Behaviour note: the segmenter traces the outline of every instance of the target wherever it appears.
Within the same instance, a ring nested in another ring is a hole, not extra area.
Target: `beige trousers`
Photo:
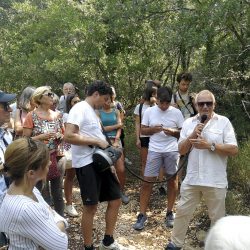
[[[205,203],[208,208],[208,213],[211,220],[211,226],[219,219],[225,215],[225,200],[227,189],[225,188],[218,188],[202,186],[188,185],[183,182],[181,186],[180,193],[181,197],[179,203],[178,201],[176,216],[174,221],[174,225],[171,240],[177,247],[183,247],[185,238],[189,223],[197,206],[200,203],[202,195],[203,196]]]

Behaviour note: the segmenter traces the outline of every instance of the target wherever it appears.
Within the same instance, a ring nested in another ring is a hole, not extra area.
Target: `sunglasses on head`
[[[208,102],[197,102],[197,105],[200,107],[204,107],[205,104],[207,107],[212,107],[213,103],[212,101]]]
[[[7,111],[5,112],[9,111],[10,107],[9,103],[3,102],[5,103],[1,103],[3,107],[4,111]]]
[[[49,93],[43,94],[43,96],[54,97],[54,93],[50,92]]]

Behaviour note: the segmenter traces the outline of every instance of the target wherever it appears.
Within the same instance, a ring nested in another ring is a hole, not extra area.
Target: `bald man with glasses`
[[[219,219],[225,215],[225,199],[228,185],[226,169],[228,156],[235,156],[238,152],[237,142],[232,124],[227,117],[216,114],[214,111],[216,104],[214,94],[207,90],[203,90],[196,95],[195,102],[198,113],[196,116],[188,118],[183,124],[178,143],[179,152],[183,155],[188,154],[188,164],[186,177],[182,183],[180,192],[181,196],[177,206],[177,210],[172,233],[171,240],[167,245],[165,250],[178,250],[182,248],[190,220],[202,196],[207,206],[212,225]]]

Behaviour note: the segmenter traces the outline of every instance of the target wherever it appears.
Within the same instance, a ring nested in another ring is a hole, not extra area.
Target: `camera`
[[[99,172],[102,172],[106,170],[116,163],[116,161],[120,158],[122,154],[122,150],[120,149],[115,148],[111,146],[107,146],[109,147],[105,148],[106,149],[96,148],[93,154],[93,161],[95,169]]]

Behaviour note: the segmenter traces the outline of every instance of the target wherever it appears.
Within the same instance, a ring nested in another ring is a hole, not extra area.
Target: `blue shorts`
[[[164,169],[166,174],[171,175],[175,174],[178,169],[179,157],[180,156],[178,152],[178,151],[160,153],[151,151],[148,151],[147,159],[146,164],[144,175],[146,177],[156,177],[159,175],[160,169],[162,166]]]

